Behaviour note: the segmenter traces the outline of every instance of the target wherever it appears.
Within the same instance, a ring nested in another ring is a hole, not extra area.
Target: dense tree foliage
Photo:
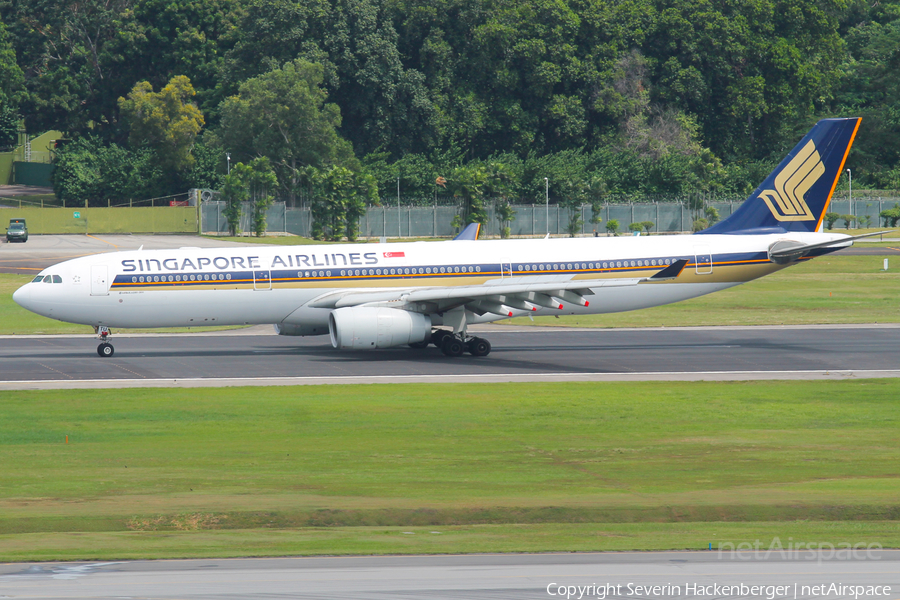
[[[298,59],[257,77],[252,77],[241,84],[238,95],[227,98],[221,105],[221,125],[218,130],[221,147],[235,151],[235,159],[242,160],[265,155],[271,159],[287,192],[292,195],[301,184],[305,168],[347,163],[356,164],[351,144],[339,136],[336,129],[342,123],[338,105],[325,103],[326,93],[321,87],[324,69],[319,65]]]
[[[158,93],[154,92],[150,83],[145,81],[136,84],[127,98],[119,98],[119,107],[130,129],[129,142],[132,147],[148,147],[156,151],[161,166],[164,170],[179,173],[190,169],[194,163],[192,152],[195,140],[205,121],[193,101],[194,89],[187,77],[181,75],[175,77]]]
[[[403,197],[423,200],[456,193],[476,218],[479,174],[501,164],[505,179],[501,197],[542,200],[547,177],[553,202],[591,203],[608,194],[684,196],[697,193],[747,194],[817,118],[840,115],[865,117],[850,164],[859,186],[900,189],[900,0],[537,0],[0,0],[0,119],[0,128],[22,113],[31,132],[62,128],[73,139],[92,135],[90,145],[120,146],[137,156],[146,149],[155,152],[161,169],[178,171],[149,136],[135,136],[130,105],[117,102],[137,89],[160,89],[179,76],[189,81],[208,131],[189,155],[201,158],[164,185],[222,182],[225,151],[243,163],[266,155],[277,173],[282,193],[308,195],[324,173],[339,167],[372,176],[382,195],[393,195],[399,177]],[[439,176],[452,185],[446,190],[434,183]]]
[[[0,22],[0,148],[6,149],[16,144],[19,118],[19,105],[23,98],[25,90],[23,73],[17,63],[15,53],[6,27]]]
[[[164,187],[165,175],[159,167],[155,153],[149,148],[130,149],[116,144],[107,144],[92,136],[84,136],[64,146],[57,152],[56,167],[52,175],[52,181],[58,197],[69,204],[82,205],[87,201],[90,205],[103,206],[109,204],[127,204],[130,200],[143,199],[164,195],[167,191]]]

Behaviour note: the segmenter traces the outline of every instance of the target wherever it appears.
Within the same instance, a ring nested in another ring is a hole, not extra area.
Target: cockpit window
[[[52,283],[52,276],[50,275],[48,275],[44,277],[43,282],[46,283]]]
[[[39,275],[32,280],[32,282],[39,282],[43,280],[43,276]]]
[[[61,276],[57,275],[53,275],[52,278],[53,283],[62,283],[62,279]]]

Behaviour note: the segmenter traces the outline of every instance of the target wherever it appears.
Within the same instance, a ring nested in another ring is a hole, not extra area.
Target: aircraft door
[[[108,295],[109,291],[108,278],[108,270],[106,265],[91,265],[91,295],[93,296]]]
[[[254,284],[254,290],[271,290],[271,271],[267,270],[253,270]]]
[[[501,272],[501,278],[506,278],[512,276],[511,262],[509,259],[502,259],[500,264]]]
[[[713,269],[712,256],[709,246],[705,245],[699,245],[694,247],[695,257],[695,270],[696,274],[711,274]]]

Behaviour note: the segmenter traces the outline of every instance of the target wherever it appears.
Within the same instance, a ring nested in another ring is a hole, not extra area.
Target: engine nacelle
[[[329,328],[332,345],[337,349],[359,350],[394,347],[427,341],[430,337],[432,324],[429,316],[397,309],[378,307],[349,307],[333,310],[329,316]]]
[[[329,329],[324,324],[308,325],[300,325],[280,323],[274,325],[275,330],[278,335],[289,336],[309,336],[324,335],[328,333]]]

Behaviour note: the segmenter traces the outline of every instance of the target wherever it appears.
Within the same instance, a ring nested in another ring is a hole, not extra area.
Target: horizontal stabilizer
[[[796,261],[806,256],[812,251],[816,249],[829,247],[847,243],[857,239],[871,237],[893,232],[889,231],[880,231],[882,232],[869,233],[856,236],[850,236],[824,242],[812,244],[793,244],[789,242],[778,242],[772,246],[769,251],[769,259],[778,264],[784,264]]]

